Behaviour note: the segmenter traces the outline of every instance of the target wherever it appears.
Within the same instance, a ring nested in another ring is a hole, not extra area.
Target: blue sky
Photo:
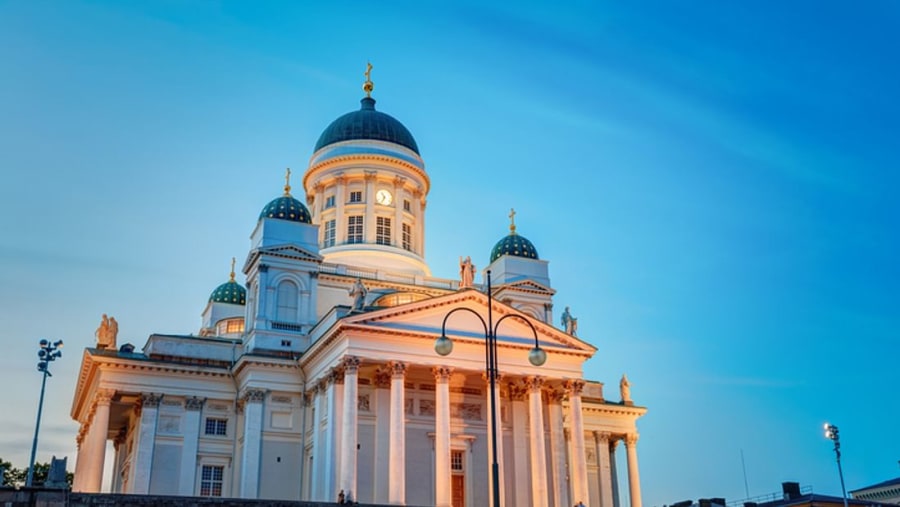
[[[332,119],[358,107],[365,61],[372,60],[377,108],[399,118],[415,135],[433,182],[427,212],[426,258],[436,276],[456,277],[458,255],[468,255],[483,269],[493,243],[506,234],[508,208],[516,207],[518,228],[548,261],[558,309],[568,305],[579,319],[579,335],[599,348],[585,375],[614,386],[627,371],[635,400],[651,409],[640,425],[639,453],[645,505],[709,496],[745,497],[740,452],[744,451],[750,495],[778,491],[781,481],[796,480],[820,493],[840,493],[832,452],[820,429],[826,419],[841,427],[848,490],[900,475],[897,403],[900,267],[897,141],[900,136],[899,4],[891,2],[588,2],[516,3],[514,7],[456,2],[12,2],[0,2],[0,309],[7,349],[0,359],[1,457],[26,462],[41,379],[33,367],[40,338],[65,339],[65,356],[52,367],[39,458],[73,453],[76,425],[67,418],[82,348],[91,344],[102,312],[120,321],[120,339],[141,345],[151,332],[196,333],[207,295],[227,277],[231,256],[243,258],[258,211],[280,191],[284,166],[302,173],[319,134]]]

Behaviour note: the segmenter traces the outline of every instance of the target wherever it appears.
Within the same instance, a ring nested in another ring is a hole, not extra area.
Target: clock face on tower
[[[376,196],[376,200],[378,203],[386,206],[392,204],[392,194],[388,190],[382,189],[377,191]]]

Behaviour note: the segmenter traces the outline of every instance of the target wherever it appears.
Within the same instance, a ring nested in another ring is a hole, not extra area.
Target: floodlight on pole
[[[47,377],[52,376],[49,370],[49,366],[51,362],[59,358],[62,354],[60,350],[63,346],[63,341],[59,340],[51,343],[49,340],[43,339],[39,341],[40,348],[38,352],[39,361],[37,366],[37,370],[42,373],[42,382],[35,429],[26,481],[26,486],[31,487],[33,483],[37,446]]]
[[[844,481],[842,472],[841,459],[840,444],[839,431],[838,427],[826,422],[823,427],[825,437],[833,441],[834,445],[834,451],[836,455],[836,460],[841,484],[843,501],[844,507],[848,506]]]

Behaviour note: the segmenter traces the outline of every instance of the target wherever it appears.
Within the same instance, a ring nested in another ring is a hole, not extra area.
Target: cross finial
[[[290,196],[290,192],[291,188],[290,181],[291,172],[290,168],[286,168],[285,180],[284,195],[286,196]]]
[[[236,260],[235,257],[232,257],[231,266],[230,278],[230,282],[235,282],[235,273],[234,268],[235,270],[235,264]]]
[[[510,233],[512,234],[516,234],[515,218],[514,220],[514,218],[516,213],[514,209],[512,207],[508,216],[509,216],[510,220]]]
[[[367,61],[367,67],[364,75],[366,79],[363,85],[363,89],[366,93],[367,98],[371,97],[371,93],[374,88],[374,84],[370,78],[371,71],[373,67],[371,63]]]

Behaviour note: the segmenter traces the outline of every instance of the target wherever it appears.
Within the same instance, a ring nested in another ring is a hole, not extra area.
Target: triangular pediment
[[[488,297],[477,290],[464,290],[455,293],[390,308],[348,315],[338,322],[338,328],[351,328],[406,334],[440,336],[446,317],[446,334],[453,339],[476,341],[484,341],[486,323],[488,319]],[[534,346],[534,333],[524,319],[534,326],[541,347],[549,350],[591,357],[598,349],[554,327],[527,315],[493,298],[491,320],[497,331],[498,344],[502,347],[529,349]],[[475,314],[483,319],[483,323]]]
[[[550,296],[554,295],[556,291],[549,287],[529,279],[513,282],[494,287],[494,292],[497,293],[505,291],[512,291],[525,292],[533,294],[547,295]]]
[[[262,255],[270,255],[295,260],[319,263],[324,259],[318,254],[292,244],[287,244],[260,248],[251,252],[245,265],[249,266],[254,259]]]

